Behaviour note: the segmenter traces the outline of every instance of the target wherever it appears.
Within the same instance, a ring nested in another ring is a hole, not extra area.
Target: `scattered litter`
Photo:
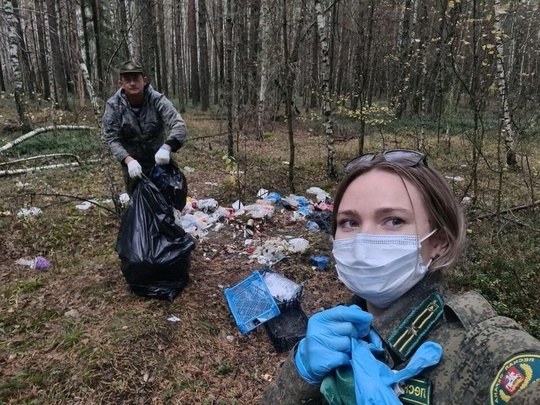
[[[319,224],[318,226],[317,222],[313,221],[309,220],[306,225],[307,229],[311,232],[318,232],[320,229]]]
[[[236,323],[242,334],[246,334],[257,327],[280,314],[280,311],[266,284],[258,270],[254,270],[252,274],[241,282],[230,288],[225,288],[224,293],[228,304]]]
[[[295,238],[288,241],[288,242],[291,247],[292,252],[295,252],[302,253],[306,250],[309,245],[309,243],[306,239],[302,238]]]
[[[260,198],[266,198],[269,192],[270,191],[263,188],[261,188],[257,193],[257,197]]]
[[[17,214],[17,217],[22,218],[20,217],[37,216],[42,214],[42,210],[40,208],[36,207],[32,207],[28,209],[24,208],[20,209]]]
[[[444,176],[448,179],[454,182],[460,182],[464,181],[464,178],[461,176]]]
[[[173,315],[166,319],[169,321],[174,323],[182,321],[179,319],[181,318],[179,318],[174,315]]]
[[[253,218],[263,218],[267,217],[270,218],[273,216],[274,212],[274,206],[269,204],[250,204],[252,205],[245,206],[244,209],[248,215],[249,215]]]
[[[271,294],[278,303],[286,303],[295,300],[299,300],[302,292],[303,286],[294,282],[286,277],[274,271],[265,270],[262,275],[265,282]]]
[[[309,216],[310,221],[316,222],[319,226],[320,229],[329,234],[331,231],[331,211],[320,211],[314,210]]]
[[[244,209],[244,205],[238,200],[232,204],[232,208],[237,211],[240,210]]]
[[[265,198],[267,201],[272,202],[276,204],[280,203],[280,202],[282,198],[279,193],[275,192],[270,192],[272,193],[268,193]]]
[[[318,270],[323,271],[327,270],[327,266],[330,262],[330,258],[326,256],[311,256],[309,259],[310,262],[315,265],[315,266]]]
[[[30,183],[23,183],[19,181],[19,182],[16,183],[16,187],[20,188],[24,188],[25,187],[30,186]]]
[[[466,204],[466,205],[471,203],[472,202],[472,198],[468,196],[465,196],[461,201],[462,204]]]
[[[326,202],[330,200],[331,198],[329,194],[325,191],[318,187],[310,187],[310,188],[306,190],[307,193],[316,196],[317,202]]]
[[[50,266],[50,262],[42,256],[38,256],[32,259],[27,259],[21,258],[19,259],[14,263],[35,269],[39,271],[47,270]]]
[[[209,199],[202,199],[197,201],[197,208],[205,212],[214,212],[218,207],[218,203],[215,199],[211,198]]]
[[[192,173],[196,170],[195,169],[188,166],[186,166],[182,169],[187,173]]]
[[[86,201],[80,204],[76,205],[76,208],[80,210],[85,210],[89,209],[92,205],[93,204],[89,201]]]
[[[129,202],[130,198],[128,194],[126,193],[122,193],[119,197],[119,202],[122,204],[127,204]]]
[[[216,187],[218,186],[218,183],[214,182],[206,182],[203,184]]]

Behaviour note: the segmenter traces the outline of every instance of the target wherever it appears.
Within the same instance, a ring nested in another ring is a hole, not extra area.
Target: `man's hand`
[[[155,160],[158,165],[164,165],[169,163],[170,159],[170,149],[166,146],[165,145],[161,147],[155,155]]]
[[[139,164],[137,160],[133,159],[134,160],[130,160],[128,164],[127,162],[128,171],[129,175],[132,179],[137,177],[140,178],[142,177],[142,168],[140,164]]]

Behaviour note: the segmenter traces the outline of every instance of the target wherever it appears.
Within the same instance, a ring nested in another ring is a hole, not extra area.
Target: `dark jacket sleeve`
[[[165,141],[165,143],[171,147],[172,152],[175,152],[180,149],[185,141],[187,130],[183,119],[180,113],[175,108],[171,102],[165,96],[161,95],[156,104],[157,109],[166,125],[170,129],[169,135]]]
[[[291,352],[283,364],[277,378],[264,390],[260,405],[283,405],[318,404],[322,403],[322,398],[319,387],[306,383],[298,373],[294,361],[295,348]]]

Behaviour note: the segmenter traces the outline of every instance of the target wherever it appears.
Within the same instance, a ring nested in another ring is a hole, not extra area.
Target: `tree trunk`
[[[312,34],[311,65],[311,82],[309,87],[310,91],[310,96],[309,107],[313,108],[317,107],[320,96],[319,98],[315,89],[319,88],[319,55],[320,39],[318,33],[318,28],[314,27],[312,30]],[[315,11],[315,17],[317,17]],[[318,4],[318,2],[315,3]]]
[[[208,51],[207,28],[207,9],[205,0],[199,0],[199,43],[200,55],[199,53],[200,71],[201,97],[201,111],[208,111],[210,100],[210,95],[209,91],[210,85],[210,79],[209,58]]]
[[[335,151],[333,129],[333,124],[331,114],[331,97],[329,84],[330,80],[329,51],[328,38],[326,29],[325,18],[319,0],[315,0],[315,7],[317,14],[317,23],[320,41],[321,53],[321,69],[322,83],[321,90],[323,103],[322,108],[322,112],[324,120],[326,138],[327,158],[327,173],[330,178],[336,178],[335,157]]]
[[[226,23],[226,89],[225,93],[227,113],[227,130],[228,138],[227,153],[230,158],[234,157],[233,117],[233,92],[234,88],[233,83],[233,69],[234,65],[233,44],[233,24],[234,20],[232,12],[233,8],[232,4],[234,0],[227,0]]]
[[[83,9],[77,7],[75,12],[76,16],[76,27],[78,43],[76,54],[79,65],[79,69],[84,81],[85,87],[90,99],[94,113],[95,122],[99,130],[101,128],[101,104],[95,92],[89,73],[86,62],[84,26],[84,20],[82,16]]]
[[[56,102],[58,107],[62,110],[68,110],[67,84],[63,68],[63,61],[61,51],[57,18],[55,0],[46,0],[47,6],[47,11],[49,22],[49,34],[51,45],[52,61],[56,91]]]
[[[261,68],[257,115],[258,133],[259,140],[263,140],[266,96],[268,84],[269,54],[270,41],[269,32],[269,7],[268,0],[262,0],[261,5],[260,19],[261,35],[261,53],[260,64]]]
[[[97,75],[98,93],[100,96],[103,95],[103,65],[102,58],[101,35],[101,30],[99,22],[100,19],[99,14],[99,7],[98,0],[90,0],[91,9],[92,13],[92,21],[94,33],[95,41],[95,55]]]
[[[9,39],[9,53],[12,65],[14,81],[14,96],[17,110],[23,133],[31,129],[30,124],[25,109],[25,104],[23,98],[23,88],[21,68],[19,56],[19,39],[17,33],[17,26],[18,24],[15,16],[12,2],[10,0],[6,0],[4,4],[4,9],[7,21],[9,25],[8,31]]]
[[[191,87],[191,99],[193,104],[195,105],[200,103],[200,87],[199,68],[198,57],[197,34],[197,26],[196,17],[195,0],[188,0],[188,22],[187,31],[190,54]]]
[[[43,94],[43,98],[47,100],[51,98],[51,94],[49,72],[47,62],[47,57],[48,51],[46,47],[46,42],[45,40],[46,36],[45,32],[46,32],[43,4],[43,0],[35,0],[37,24],[36,23],[38,34],[38,44],[39,48],[38,52],[39,70],[39,76],[42,80]]]
[[[175,37],[176,54],[175,56],[177,72],[178,93],[179,107],[180,112],[185,112],[186,106],[185,104],[186,98],[185,71],[183,45],[183,40],[184,36],[183,29],[184,24],[183,23],[182,3],[179,1],[175,1],[175,29],[174,33]]]
[[[1,62],[1,56],[0,59],[0,91],[5,92],[6,90],[6,88],[5,84],[3,68],[4,64],[2,63]]]
[[[504,35],[501,23],[501,17],[500,13],[501,9],[500,0],[494,0],[494,20],[495,40],[497,75],[497,79],[499,95],[501,105],[500,109],[501,113],[502,129],[501,135],[504,136],[504,140],[506,151],[506,164],[511,167],[517,167],[517,162],[514,141],[515,137],[512,124],[512,120],[508,97],[508,87],[507,78],[505,74],[504,55],[504,47],[502,39]]]
[[[156,28],[157,40],[158,44],[157,49],[156,59],[159,58],[160,74],[159,85],[160,91],[166,95],[170,94],[169,93],[168,77],[167,68],[167,55],[165,41],[166,29],[165,25],[163,0],[158,0],[156,4],[157,8],[157,24]]]
[[[283,44],[284,66],[286,70],[285,79],[285,112],[287,123],[289,146],[289,163],[288,180],[290,191],[294,194],[294,175],[295,153],[295,149],[293,125],[292,102],[293,102],[292,95],[294,83],[294,74],[292,70],[291,62],[289,56],[288,30],[287,7],[287,0],[283,0],[282,9],[282,23],[283,31],[282,36]]]
[[[23,79],[23,85],[26,89],[26,92],[30,99],[35,99],[35,82],[36,80],[34,72],[31,66],[25,33],[22,27],[20,9],[18,0],[12,0],[14,17],[15,16],[17,35],[19,39],[19,54],[21,63]]]
[[[250,14],[249,37],[249,64],[248,64],[250,75],[250,84],[249,82],[250,96],[249,103],[253,106],[257,106],[257,93],[255,90],[258,82],[258,68],[260,56],[260,40],[259,36],[260,28],[261,0],[250,0]]]
[[[404,0],[402,14],[402,18],[400,24],[400,31],[398,47],[399,59],[399,75],[395,97],[395,110],[396,118],[401,118],[406,108],[406,96],[409,92],[409,84],[407,78],[409,69],[406,68],[410,62],[410,44],[409,39],[410,17],[411,0]]]
[[[118,0],[124,4],[125,16],[125,20],[126,22],[124,30],[126,36],[127,54],[127,59],[130,60],[134,59],[134,48],[133,29],[132,6],[131,8],[132,1],[128,0]]]

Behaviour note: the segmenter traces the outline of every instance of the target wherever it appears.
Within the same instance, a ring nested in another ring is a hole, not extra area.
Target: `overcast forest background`
[[[223,224],[196,233],[197,247],[191,256],[190,284],[172,303],[135,296],[124,282],[114,248],[123,210],[118,196],[124,191],[119,168],[100,138],[104,102],[117,90],[118,66],[129,58],[141,62],[153,87],[166,95],[183,115],[188,129],[187,143],[174,157],[188,178],[188,194],[192,200],[214,198],[225,208],[237,200],[254,204],[259,189],[314,198],[305,192],[313,185],[333,194],[346,162],[360,153],[391,148],[419,149],[447,179],[467,214],[469,245],[461,263],[446,274],[454,292],[472,289],[482,292],[500,314],[512,317],[534,336],[540,337],[539,189],[540,179],[540,3],[530,0],[119,0],[0,0],[0,404],[86,404],[93,403],[256,404],[264,387],[274,378],[287,353],[277,351],[262,326],[246,335],[239,333],[223,296],[223,289],[240,281],[262,266],[252,256],[246,240],[246,215],[228,218]],[[304,286],[302,307],[307,315],[347,300],[348,294],[331,269],[317,271],[308,260],[313,255],[331,255],[328,234],[308,231],[305,219],[277,206],[273,216],[258,218],[249,233],[254,247],[276,238],[302,237],[310,242],[306,252],[290,252],[272,268]],[[17,264],[16,260],[46,257],[52,266],[43,272]],[[34,206],[40,215],[20,214]]]

